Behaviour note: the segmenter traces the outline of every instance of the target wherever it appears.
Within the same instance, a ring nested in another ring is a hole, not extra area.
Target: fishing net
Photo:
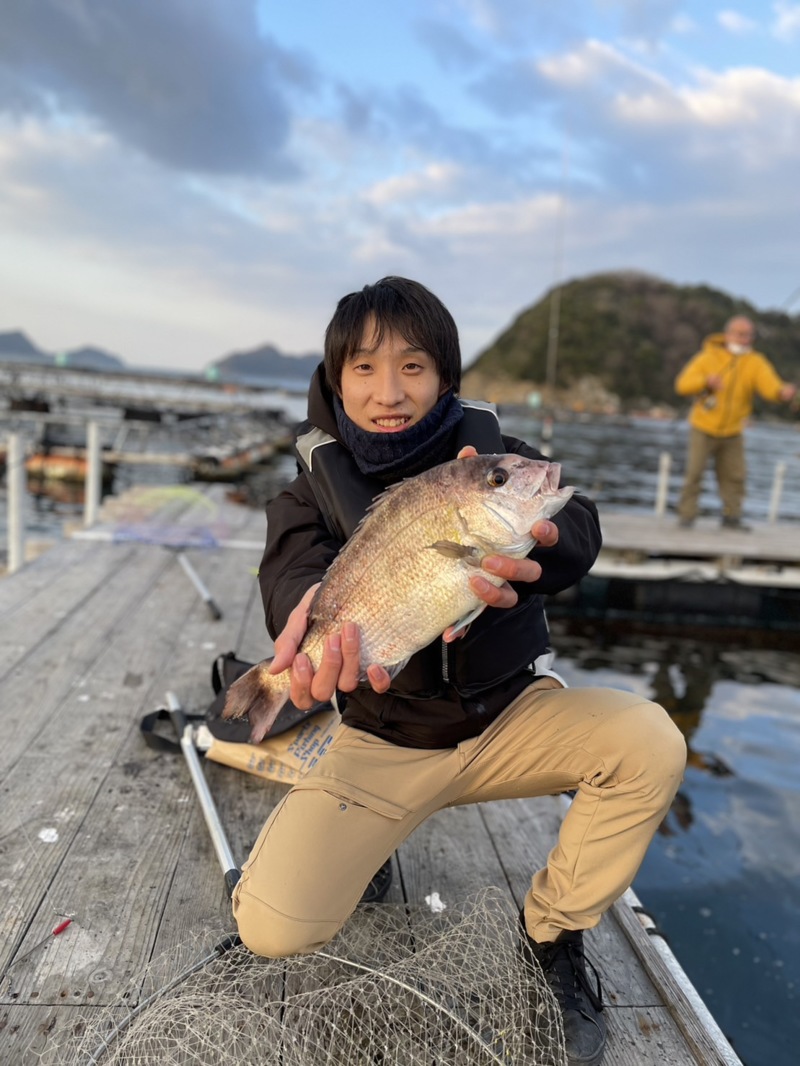
[[[400,905],[361,907],[337,938],[319,953],[280,960],[261,959],[227,937],[218,948],[198,955],[195,945],[186,945],[155,960],[80,1036],[51,1049],[46,1063],[116,1066],[183,1066],[190,1063],[233,1066],[423,1066],[566,1066],[560,1012],[540,972],[530,972],[520,958],[518,918],[497,890],[489,890],[444,915]]]
[[[137,486],[120,496],[104,502],[102,516],[105,523],[111,523],[111,527],[104,531],[106,537],[116,543],[139,542],[174,548],[216,548],[227,532],[219,517],[219,506],[202,492],[190,486]]]

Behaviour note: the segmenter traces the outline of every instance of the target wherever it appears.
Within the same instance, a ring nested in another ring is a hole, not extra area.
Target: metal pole
[[[8,573],[13,573],[23,565],[25,554],[25,509],[26,491],[25,482],[24,451],[20,435],[15,433],[9,436],[8,443],[7,467],[8,507],[8,558],[7,565]]]
[[[769,523],[774,523],[777,519],[781,499],[786,468],[786,462],[782,461],[778,461],[775,466],[775,470],[771,494],[768,517]]]
[[[185,555],[181,550],[178,554],[179,563],[201,597],[206,604],[211,616],[216,620],[220,620],[223,616],[221,610]]]
[[[668,452],[661,452],[659,458],[659,466],[655,510],[656,515],[661,516],[665,514],[668,493],[669,479],[671,464],[671,454]]]
[[[553,430],[553,418],[548,414],[543,417],[541,428],[539,449],[542,454],[549,458],[551,454]]]
[[[187,722],[178,698],[173,692],[166,692],[167,707],[180,740],[181,749],[188,766],[195,790],[201,805],[203,815],[210,833],[216,855],[223,872],[227,891],[231,894],[241,875],[234,858],[201,766],[200,760],[194,745],[192,725]]]
[[[99,512],[101,489],[101,469],[99,424],[91,420],[87,425],[87,439],[86,443],[87,469],[85,487],[84,526],[91,527],[97,520]]]

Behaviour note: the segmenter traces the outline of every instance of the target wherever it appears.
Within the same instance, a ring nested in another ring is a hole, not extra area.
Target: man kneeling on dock
[[[535,664],[549,649],[542,597],[574,585],[590,569],[602,544],[596,509],[586,497],[574,494],[553,519],[535,520],[530,532],[536,546],[523,558],[488,553],[468,581],[483,609],[463,630],[450,627],[391,677],[382,664],[361,664],[359,628],[350,622],[328,637],[317,669],[299,648],[308,627],[310,597],[353,532],[369,501],[391,484],[458,457],[501,454],[545,459],[525,442],[501,434],[494,412],[459,401],[461,363],[456,325],[440,301],[419,283],[389,277],[341,299],[326,333],[324,361],[310,385],[308,422],[300,429],[300,474],[268,507],[267,543],[259,575],[268,628],[276,642],[270,676],[291,668],[291,700],[303,710],[335,696],[343,718],[328,751],[278,805],[257,839],[234,894],[234,912],[242,939],[256,953],[275,958],[319,950],[343,927],[376,872],[417,826],[433,812],[457,804],[575,792],[546,867],[533,875],[521,912],[520,944],[527,965],[541,966],[563,1013],[568,1060],[572,1066],[601,1063],[607,1038],[599,978],[588,976],[582,937],[631,883],[681,780],[687,754],[682,736],[661,707],[630,691],[566,688],[558,677]],[[311,462],[305,444],[312,432],[317,445]],[[496,485],[504,472],[491,470]]]

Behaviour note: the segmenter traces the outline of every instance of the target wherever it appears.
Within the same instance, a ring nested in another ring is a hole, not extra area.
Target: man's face
[[[341,377],[341,399],[346,415],[360,428],[373,433],[400,433],[423,419],[433,408],[444,391],[432,355],[414,347],[397,333],[385,331],[381,343],[377,343],[374,319],[370,318],[366,323],[360,346],[351,359],[344,364]]]
[[[725,333],[725,340],[727,345],[735,348],[746,350],[751,348],[754,338],[754,327],[747,319],[734,319],[729,325]]]

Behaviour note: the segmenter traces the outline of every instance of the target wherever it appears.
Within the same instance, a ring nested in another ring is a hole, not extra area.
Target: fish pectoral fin
[[[452,541],[439,540],[428,546],[432,550],[437,551],[447,558],[462,560],[472,565],[479,566],[482,553],[474,546],[467,545]]]
[[[454,623],[452,629],[451,634],[453,638],[457,637],[464,633],[472,623],[477,619],[487,606],[486,603],[481,603],[470,612]]]

